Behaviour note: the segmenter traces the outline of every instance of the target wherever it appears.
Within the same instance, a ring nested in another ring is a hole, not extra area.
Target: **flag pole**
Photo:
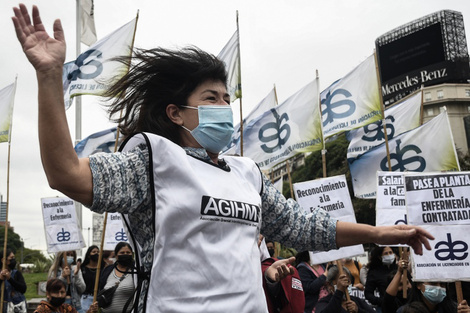
[[[9,219],[9,189],[10,167],[11,143],[12,124],[13,108],[11,110],[10,124],[9,126],[8,141],[7,164],[7,186],[6,205],[5,220],[4,243],[3,252],[2,267],[2,271],[6,269],[6,261],[8,256],[6,255],[7,251],[7,246]],[[5,283],[3,283],[1,287],[0,306],[0,312],[3,312]],[[15,77],[15,83],[14,87],[13,96],[14,97],[16,93],[17,77]]]
[[[287,159],[286,162],[286,168],[288,176],[290,189],[291,197],[293,200],[294,198],[293,186],[290,172],[289,163],[289,159]]]
[[[423,125],[424,109],[424,85],[421,85],[421,101],[420,112],[420,116],[419,125]]]
[[[75,146],[81,140],[82,134],[82,99],[80,94],[75,97]],[[81,7],[81,0],[76,0],[76,59],[81,53],[81,14],[82,16]],[[78,221],[80,229],[83,221],[82,216],[82,206],[80,202],[75,202],[75,209],[77,213]]]
[[[95,279],[95,283],[93,297],[93,302],[96,302],[98,291],[99,280],[101,268],[102,259],[104,247],[104,242],[107,222],[108,212],[105,212],[103,227],[100,245],[99,255],[96,273]],[[134,46],[135,38],[139,16],[139,9],[136,15],[136,19],[135,23],[134,32],[130,48],[131,54],[129,60],[128,69],[130,68],[132,52]],[[120,134],[120,129],[118,124],[116,131],[116,137],[114,149],[114,153],[118,150],[118,146]],[[122,118],[123,110],[120,110],[120,118]]]
[[[326,158],[326,151],[327,153],[323,130],[322,116],[321,105],[321,99],[319,90],[319,72],[317,68],[316,73],[316,87],[318,94],[319,111],[320,117],[320,122],[322,141],[323,147],[321,151],[322,161],[323,178],[327,178]]]
[[[244,142],[243,138],[244,132],[243,121],[242,98],[241,77],[241,64],[240,43],[239,22],[238,15],[238,9],[236,12],[237,35],[237,39],[238,61],[239,64],[238,69],[238,74],[240,86],[237,86],[237,90],[239,88],[240,95],[239,99],[240,105],[240,153],[242,157],[243,155],[243,148]]]
[[[2,267],[2,271],[6,269],[6,261],[8,256],[6,255],[7,251],[8,226],[9,224],[9,187],[10,165],[10,152],[11,144],[9,140],[8,147],[7,170],[7,192],[5,220],[4,243],[3,252]],[[1,287],[0,306],[0,312],[3,312],[5,283],[4,285],[4,282]],[[11,133],[11,128],[10,131]]]
[[[389,171],[392,171],[391,164],[390,152],[389,150],[388,137],[386,125],[385,113],[382,90],[380,75],[378,66],[378,62],[376,50],[374,48],[374,56],[376,73],[377,81],[379,92],[379,98],[382,117],[382,123],[384,135],[385,144],[387,156],[387,160]]]

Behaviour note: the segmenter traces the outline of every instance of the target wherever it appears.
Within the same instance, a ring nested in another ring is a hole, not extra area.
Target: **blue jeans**
[[[78,313],[86,312],[89,308],[93,302],[93,294],[82,294],[81,299],[81,311]]]

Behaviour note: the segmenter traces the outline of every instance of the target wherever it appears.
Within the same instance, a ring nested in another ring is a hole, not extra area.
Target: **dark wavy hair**
[[[91,245],[87,250],[85,257],[81,266],[82,269],[88,265],[90,261],[90,255],[92,250],[96,248],[97,249],[99,250],[99,247],[95,245]],[[101,268],[104,268],[106,265],[102,257],[101,264]]]
[[[385,246],[376,246],[371,252],[368,265],[369,270],[377,268],[383,265],[381,257],[384,249],[387,247]],[[395,255],[396,257],[397,253],[397,252],[396,248],[392,247],[390,247]],[[395,262],[391,265],[391,269],[395,269],[396,267],[396,262]]]
[[[176,50],[171,50],[162,48],[146,49],[135,49],[133,57],[121,57],[114,59],[124,64],[130,64],[130,69],[126,74],[107,90],[105,95],[111,102],[108,106],[108,112],[111,119],[119,124],[120,129],[125,137],[137,132],[150,132],[164,137],[178,144],[180,140],[180,128],[170,120],[166,113],[166,108],[169,104],[186,105],[188,98],[197,87],[207,81],[219,81],[226,84],[227,76],[224,63],[213,55],[205,52],[194,46],[191,46]],[[121,111],[123,116],[117,117]]]
[[[131,251],[132,253],[133,251],[133,250],[130,244],[126,242],[120,242],[116,244],[114,251],[115,256],[117,257],[119,251],[124,247],[128,247]]]

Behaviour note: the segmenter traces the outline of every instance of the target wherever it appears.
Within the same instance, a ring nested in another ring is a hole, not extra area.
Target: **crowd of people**
[[[323,264],[316,264],[308,251],[300,252],[293,258],[282,260],[269,258],[262,261],[263,266],[265,294],[268,304],[269,312],[312,313],[371,313],[375,312],[384,313],[399,313],[408,312],[431,313],[470,313],[470,308],[465,300],[457,304],[456,292],[450,292],[454,283],[434,282],[414,282],[410,274],[409,259],[405,252],[400,258],[396,249],[388,246],[376,246],[369,255],[369,263],[363,266],[359,262],[349,258]],[[283,268],[276,277],[268,273],[268,265],[272,265],[282,262]],[[360,281],[359,273],[364,266],[368,268],[366,281]],[[296,277],[300,277],[302,288],[301,292],[293,282]],[[463,298],[467,300],[470,296],[464,288]],[[357,274],[352,275],[351,266]],[[298,299],[303,292],[303,300]],[[406,281],[403,277],[406,271]],[[284,278],[288,283],[282,283]],[[291,296],[296,292],[296,297]],[[299,308],[299,304],[305,305]]]
[[[265,276],[267,289],[273,296],[283,296],[279,281],[290,278],[290,286],[309,295],[304,301],[308,311],[326,301],[320,295],[335,293],[329,301],[340,300],[349,279],[299,256],[298,279],[292,265],[296,259],[272,260],[263,273],[260,269],[260,254],[256,243],[259,233],[298,251],[325,251],[341,247],[373,242],[383,245],[400,243],[410,245],[418,255],[431,248],[429,241],[435,238],[422,228],[413,225],[375,226],[338,221],[319,207],[309,214],[293,199],[286,199],[261,172],[253,160],[237,156],[219,156],[220,151],[230,142],[233,131],[233,117],[226,85],[227,75],[225,64],[215,56],[192,46],[180,49],[134,49],[133,57],[123,56],[114,60],[128,65],[130,69],[106,90],[110,118],[117,123],[125,139],[120,152],[96,154],[79,159],[73,148],[65,112],[62,81],[66,47],[64,32],[59,19],[53,23],[53,38],[46,32],[37,7],[33,6],[31,17],[27,7],[21,4],[14,9],[13,22],[18,40],[28,60],[35,69],[38,85],[39,139],[42,163],[50,186],[98,213],[109,211],[122,213],[134,249],[136,275],[128,275],[130,247],[124,246],[115,252],[117,267],[102,271],[109,276],[100,285],[122,288],[120,295],[131,295],[130,284],[136,289],[132,291],[133,303],[126,301],[123,310],[131,308],[138,312],[267,312],[266,297],[260,284]],[[90,303],[91,279],[96,263],[96,251],[89,250],[81,267],[85,290],[81,296],[81,312],[97,306]],[[71,303],[76,303],[72,289],[78,291],[78,279],[70,280],[68,289],[55,284],[49,288],[50,302],[58,295],[66,298],[68,290]],[[349,300],[340,304],[348,310],[361,310],[363,305]],[[312,289],[299,280],[305,273],[312,282]],[[61,273],[71,277],[78,270],[69,266]],[[325,281],[327,286],[318,292],[313,286]],[[297,298],[299,293],[290,290],[289,295]],[[111,310],[113,305],[109,304],[103,311]],[[283,301],[272,300],[272,306]]]

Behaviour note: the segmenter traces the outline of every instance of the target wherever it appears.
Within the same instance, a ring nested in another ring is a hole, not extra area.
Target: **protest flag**
[[[458,161],[450,126],[446,110],[439,115],[423,125],[414,129],[397,136],[388,142],[389,143],[391,164],[391,171],[398,172],[412,171],[419,172],[442,171],[458,171],[460,167]],[[361,155],[349,164],[355,196],[359,198],[375,198],[376,194],[376,172],[380,170],[385,171],[389,170],[388,165],[385,143],[375,147]]]
[[[392,139],[396,136],[407,131],[415,128],[420,125],[420,116],[422,101],[422,96],[420,91],[391,107],[387,108],[385,111],[385,118],[388,140]],[[347,152],[347,157],[351,162],[358,156],[372,148],[379,145],[385,141],[385,133],[383,125],[383,120],[379,120],[357,129],[352,130],[346,133],[346,137],[350,142]]]
[[[94,0],[82,0],[77,2],[81,3],[80,4],[80,20],[81,38],[81,42],[88,46],[89,46],[96,42],[97,38],[95,25],[94,18]]]
[[[275,88],[273,88],[265,98],[243,119],[243,128],[246,128],[247,125],[253,122],[256,118],[260,116],[265,112],[273,108],[277,105],[277,101],[276,97]],[[239,123],[234,127],[234,131],[232,135],[232,140],[223,152],[223,154],[241,154],[240,140],[241,142],[241,132],[242,126],[241,128]]]
[[[11,136],[12,120],[14,104],[14,100],[16,89],[16,85],[17,83],[15,78],[15,82],[7,86],[0,90],[0,142],[11,142]]]
[[[227,77],[227,82],[228,92],[230,95],[231,103],[242,96],[241,89],[241,80],[240,57],[239,40],[239,36],[238,25],[237,29],[230,39],[224,47],[217,56],[220,60],[224,62],[228,74]],[[238,22],[238,15],[237,20]]]
[[[98,132],[91,135],[79,142],[74,148],[79,158],[86,157],[95,153],[102,152],[110,153],[115,152],[114,148],[116,143],[117,131],[116,127],[109,129]]]
[[[264,113],[249,124],[243,134],[246,142],[244,154],[254,160],[259,165],[261,169],[268,169],[277,164],[286,160],[299,153],[321,150],[322,146],[321,121],[319,109],[318,79],[315,79],[290,97],[284,102]]]
[[[361,127],[382,118],[379,90],[375,66],[374,55],[372,55],[346,75],[334,83],[320,93],[321,101],[321,106],[324,139],[345,131]]]
[[[66,109],[70,108],[73,96],[82,95],[102,95],[106,89],[121,77],[128,71],[129,64],[123,64],[112,59],[119,56],[131,56],[133,44],[138,17],[135,18],[112,33],[95,43],[87,50],[78,56],[76,60],[68,63],[64,64],[63,84],[64,88],[64,100]]]

